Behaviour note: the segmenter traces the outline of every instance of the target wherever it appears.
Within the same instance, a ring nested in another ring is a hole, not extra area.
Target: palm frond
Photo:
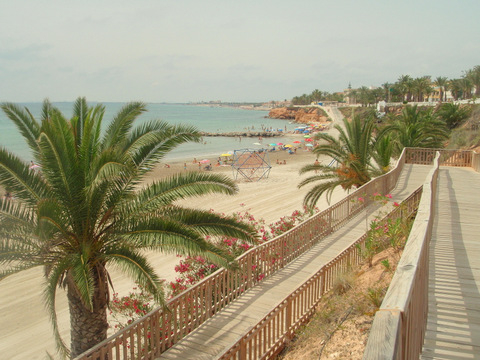
[[[0,183],[16,195],[16,197],[29,204],[33,204],[46,194],[47,188],[45,183],[41,176],[34,171],[30,169],[28,164],[24,162],[18,157],[9,152],[5,148],[0,148]]]
[[[106,248],[103,257],[108,263],[117,267],[134,281],[144,287],[147,291],[153,295],[155,300],[160,304],[164,304],[165,300],[162,281],[155,272],[154,268],[148,263],[147,259],[134,249],[126,247],[116,246],[112,248]]]
[[[173,206],[165,209],[161,210],[161,216],[165,216],[180,222],[194,229],[201,234],[205,236],[226,236],[241,239],[255,244],[258,236],[255,228],[244,222],[239,222],[233,217],[223,216],[210,211],[194,209],[189,209]]]
[[[140,212],[149,212],[160,207],[171,204],[176,201],[192,197],[196,197],[216,193],[231,195],[238,191],[238,187],[232,179],[220,174],[213,174],[198,172],[190,172],[176,175],[151,184],[138,192],[135,201],[130,200],[123,204],[124,211],[120,211],[126,216],[137,214]]]
[[[199,142],[201,139],[201,133],[193,126],[166,126],[154,131],[148,131],[152,126],[147,127],[142,127],[143,131],[138,130],[126,145],[128,148],[125,152],[132,160],[135,165],[139,168],[139,175],[142,175],[152,169],[153,165],[157,164],[168,153],[178,146],[186,142]]]
[[[67,257],[53,266],[46,280],[46,285],[43,293],[47,311],[48,311],[53,329],[57,349],[63,357],[69,357],[69,350],[60,334],[56,310],[56,294],[57,288],[66,272],[69,268],[71,259]]]
[[[122,231],[123,235],[121,237],[135,248],[159,251],[166,253],[175,253],[183,255],[191,255],[196,254],[204,257],[208,260],[222,266],[227,266],[233,260],[232,256],[227,253],[223,250],[206,241],[202,235],[194,228],[168,218],[164,219],[152,218],[154,219],[130,221],[130,230]]]
[[[26,140],[30,148],[35,151],[37,147],[36,141],[40,133],[40,126],[39,124],[27,109],[23,109],[19,106],[15,104],[11,103],[4,103],[0,106],[10,120],[12,120],[22,135]]]
[[[102,141],[102,149],[106,149],[110,147],[114,147],[124,143],[132,127],[134,120],[141,114],[146,111],[146,104],[139,102],[131,102],[122,107],[122,108],[117,114],[111,122],[107,129]]]
[[[71,275],[72,279],[85,307],[93,311],[93,299],[95,288],[95,283],[93,273],[92,265],[89,258],[90,256],[90,250],[88,246],[84,246],[81,253],[77,253],[72,255],[69,271]]]

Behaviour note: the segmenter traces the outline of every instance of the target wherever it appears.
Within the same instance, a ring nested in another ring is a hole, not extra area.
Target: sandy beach
[[[13,275],[0,282],[0,359],[45,359],[47,350],[50,354],[55,355],[55,344],[48,315],[43,304],[43,280],[41,267]],[[293,211],[303,209],[302,201],[309,188],[297,189],[300,181],[299,169],[306,164],[313,164],[315,157],[306,147],[296,149],[296,154],[289,155],[286,151],[269,152],[269,158],[272,167],[268,178],[255,182],[248,182],[241,177],[237,180],[239,191],[235,196],[218,195],[191,199],[183,205],[196,208],[213,209],[217,212],[230,214],[247,209],[257,219],[264,219],[267,224],[277,221],[283,216],[290,215]],[[180,261],[175,255],[153,253],[148,255],[151,262],[161,277],[167,280],[174,280],[175,276],[174,266]],[[169,164],[169,169],[162,164],[154,170],[148,180],[152,180],[171,175],[180,171],[198,171],[198,164],[193,163],[193,159],[187,159]],[[62,335],[69,346],[69,314],[65,293],[60,289],[57,298],[57,311]],[[125,296],[134,286],[132,282],[115,269],[111,269],[115,291]],[[212,166],[214,172],[220,172],[228,176],[234,177],[231,166]],[[344,194],[341,188],[333,194],[332,202],[338,201]],[[324,199],[316,205],[321,209],[329,206]],[[285,160],[286,164],[277,164],[277,160]],[[217,158],[211,158],[212,164],[216,164]],[[319,161],[329,161],[320,157]]]

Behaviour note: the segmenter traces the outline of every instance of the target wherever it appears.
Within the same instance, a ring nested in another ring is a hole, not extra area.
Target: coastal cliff
[[[270,110],[268,117],[278,119],[289,119],[293,120],[298,123],[304,123],[306,124],[314,122],[319,123],[324,123],[328,121],[328,117],[325,112],[321,109],[313,107],[309,108],[291,108],[284,107],[280,108],[275,108]]]

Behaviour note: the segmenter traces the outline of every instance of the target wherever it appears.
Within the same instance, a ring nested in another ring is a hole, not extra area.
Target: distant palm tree
[[[389,122],[380,132],[378,136],[381,138],[387,134],[393,134],[394,150],[394,154],[398,156],[404,147],[443,148],[444,142],[449,136],[448,130],[444,122],[436,118],[432,108],[423,110],[415,106],[406,105],[403,109],[401,115],[392,117]]]
[[[424,100],[425,95],[432,93],[431,92],[431,84],[430,77],[428,76],[422,76],[424,77],[415,78],[412,82],[412,88],[414,92],[415,96],[415,100],[419,102],[423,102]]]
[[[392,84],[391,84],[387,82],[382,84],[383,94],[384,100],[387,102],[391,102],[391,92]]]
[[[323,95],[322,91],[315,89],[316,90],[312,91],[311,95],[310,95],[313,101],[317,102],[322,99]]]
[[[440,102],[447,101],[444,98],[445,91],[448,83],[448,78],[446,77],[439,76],[435,79],[434,84],[439,87],[440,91],[440,97],[439,95],[440,101]]]
[[[476,97],[480,97],[480,65],[478,65],[471,69],[466,72],[466,76],[469,80],[472,85],[475,86],[475,95]]]
[[[411,100],[411,94],[412,84],[413,80],[410,75],[401,75],[398,80],[397,83],[397,87],[402,97],[402,101],[407,101],[407,102]]]
[[[107,266],[116,266],[151,293],[157,301],[163,302],[162,281],[147,260],[144,251],[202,255],[218,265],[229,266],[234,259],[205,240],[205,235],[228,235],[251,241],[255,238],[253,228],[232,218],[178,206],[177,200],[212,193],[234,194],[238,189],[232,180],[218,174],[184,173],[141,186],[145,177],[164,156],[174,148],[187,141],[200,141],[202,135],[192,126],[172,126],[162,121],[151,121],[133,128],[134,120],[146,110],[145,104],[137,102],[126,104],[110,123],[102,136],[102,124],[105,108],[101,104],[90,108],[83,97],[75,101],[73,117],[69,120],[47,101],[44,102],[40,121],[36,120],[29,111],[11,103],[5,103],[0,106],[26,140],[41,171],[33,171],[27,163],[5,149],[0,149],[0,183],[15,194],[15,200],[0,199],[0,279],[20,271],[39,266],[44,267],[46,304],[50,313],[59,350],[67,356],[68,350],[58,332],[55,298],[58,287],[66,287],[71,317],[71,356],[75,357],[106,338],[110,275]]]
[[[299,188],[312,183],[318,183],[305,195],[304,202],[305,206],[313,207],[324,193],[327,195],[327,200],[330,201],[333,190],[339,186],[347,190],[353,187],[357,188],[369,181],[374,176],[383,171],[373,161],[372,155],[375,151],[375,143],[373,137],[375,126],[374,118],[368,118],[363,121],[357,116],[353,116],[351,123],[347,119],[343,119],[345,131],[340,125],[333,126],[339,131],[339,137],[336,138],[327,133],[318,133],[314,138],[321,143],[312,151],[316,155],[326,155],[330,157],[338,163],[338,167],[319,164],[308,165],[303,167],[300,171],[301,174],[314,171],[319,173],[307,178],[300,182]]]
[[[457,100],[461,97],[462,93],[462,86],[461,79],[451,79],[448,83],[448,87],[451,93],[454,100]]]
[[[458,80],[462,91],[462,99],[470,99],[472,96],[472,89],[473,85],[469,77],[466,76]]]

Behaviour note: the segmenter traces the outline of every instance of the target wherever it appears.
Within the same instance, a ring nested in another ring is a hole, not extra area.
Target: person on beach
[[[185,172],[187,169],[187,165],[188,164],[184,163],[184,168]]]
[[[315,166],[319,166],[320,164],[319,160],[317,159],[319,158],[317,158],[314,163]],[[318,173],[318,169],[317,170],[316,168],[315,173]]]
[[[197,159],[195,157],[193,160],[194,165],[196,162],[197,164]]]

